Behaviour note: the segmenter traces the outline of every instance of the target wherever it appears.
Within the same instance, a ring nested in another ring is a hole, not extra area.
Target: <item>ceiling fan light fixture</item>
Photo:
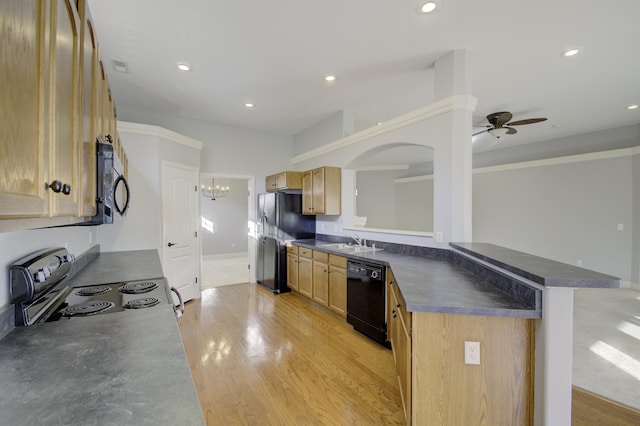
[[[506,135],[509,129],[502,127],[496,127],[498,128],[493,128],[487,131],[497,139],[499,139],[503,136]]]

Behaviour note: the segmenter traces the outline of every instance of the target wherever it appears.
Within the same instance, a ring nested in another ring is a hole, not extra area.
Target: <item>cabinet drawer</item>
[[[328,263],[329,255],[329,254],[324,252],[318,251],[313,251],[313,259],[316,261],[321,262],[326,264]]]
[[[287,252],[293,254],[297,254],[299,253],[299,249],[298,246],[290,245],[288,245],[287,248]]]
[[[329,264],[333,266],[341,267],[342,268],[346,268],[346,265],[347,261],[346,257],[332,254],[329,254]]]
[[[313,255],[313,250],[307,248],[299,247],[299,252],[298,250],[299,255],[311,259]]]

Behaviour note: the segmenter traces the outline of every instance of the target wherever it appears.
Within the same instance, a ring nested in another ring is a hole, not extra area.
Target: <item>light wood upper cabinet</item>
[[[101,79],[99,67],[98,45],[89,9],[86,0],[80,0],[78,5],[81,24],[81,36],[82,44],[80,52],[80,58],[82,81],[82,91],[81,95],[82,105],[81,170],[81,193],[80,216],[93,216],[96,212],[96,163],[95,159],[96,151],[96,139],[99,135],[98,126],[98,91],[101,87]]]
[[[331,167],[325,166],[304,172],[302,178],[302,206],[303,214],[314,214],[337,215],[341,214],[341,169],[337,167]]]
[[[80,37],[80,23],[75,4],[70,0],[52,0],[53,9],[52,13],[50,65],[50,93],[48,115],[51,123],[49,136],[52,149],[51,156],[53,160],[51,164],[50,175],[51,184],[57,180],[63,184],[62,192],[52,191],[53,215],[71,216],[78,215],[78,205],[80,197],[79,180],[80,94],[80,64],[79,59]]]
[[[273,192],[285,190],[290,189],[302,189],[302,172],[294,171],[285,171],[280,173],[268,176],[265,179],[265,187],[268,192]]]
[[[49,37],[48,31],[49,25],[47,4],[38,0],[2,0],[0,4],[0,79],[3,93],[0,97],[0,113],[4,121],[0,128],[0,218],[12,218],[45,216],[49,215],[49,194],[45,191],[44,184],[48,178],[48,166],[49,146],[44,134],[44,104],[45,62],[44,49]]]
[[[95,215],[95,139],[105,128],[116,134],[116,119],[115,104],[103,80],[104,73],[100,73],[98,45],[86,0],[3,0],[0,4],[0,76],[4,91],[0,101],[3,124],[0,128],[0,220],[0,232],[82,222],[84,217]],[[107,93],[107,106],[103,106],[103,91]]]

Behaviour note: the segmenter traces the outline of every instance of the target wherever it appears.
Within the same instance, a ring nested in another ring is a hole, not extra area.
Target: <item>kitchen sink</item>
[[[362,253],[380,251],[383,249],[365,246],[351,245],[343,243],[334,243],[330,244],[324,244],[319,247],[336,250],[347,253]]]

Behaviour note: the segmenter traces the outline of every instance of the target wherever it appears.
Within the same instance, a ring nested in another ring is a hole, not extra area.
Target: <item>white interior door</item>
[[[198,214],[199,210],[198,189],[198,170],[189,166],[163,161],[162,168],[163,225],[164,229],[162,257],[163,261],[163,269],[170,285],[179,291],[184,301],[200,297],[200,284],[198,262],[199,258],[198,229]]]

